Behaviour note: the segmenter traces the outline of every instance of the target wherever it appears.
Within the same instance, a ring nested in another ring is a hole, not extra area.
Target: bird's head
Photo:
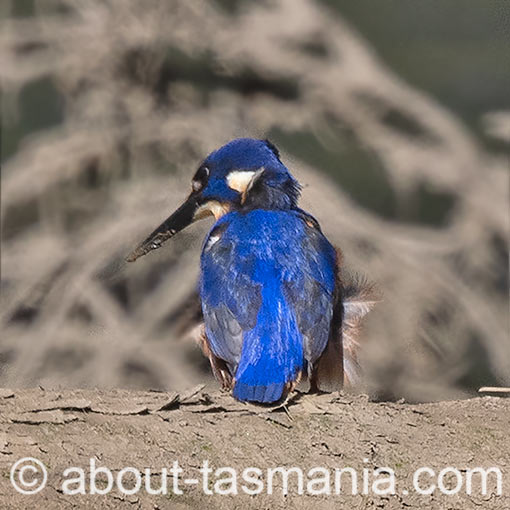
[[[290,209],[296,206],[301,187],[281,161],[277,148],[267,140],[240,138],[232,141],[210,154],[201,164],[193,177],[191,185],[192,189],[184,203],[129,255],[127,261],[133,261],[152,250],[159,248],[165,241],[195,221],[211,215],[218,219],[228,212],[256,209]]]

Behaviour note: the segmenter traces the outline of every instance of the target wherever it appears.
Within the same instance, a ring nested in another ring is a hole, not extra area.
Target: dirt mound
[[[199,386],[186,394],[154,392],[78,390],[74,391],[0,390],[0,508],[97,508],[311,508],[435,508],[510,508],[510,491],[508,475],[510,446],[507,434],[510,400],[489,397],[429,404],[383,403],[370,402],[366,397],[334,394],[314,395],[299,394],[285,409],[274,410],[242,404],[221,393],[208,393]],[[43,479],[42,474],[26,470],[20,475],[23,462],[13,471],[12,466],[25,456],[41,460],[47,472],[47,484],[38,494],[20,495],[13,487],[13,481],[26,490],[33,490]],[[449,465],[458,471],[444,473],[442,485],[452,492],[460,479],[460,488],[457,494],[443,495],[438,488],[427,496],[414,491],[413,474],[418,468],[429,468],[418,476],[419,487],[426,491],[439,483],[439,474]],[[488,472],[486,495],[482,494],[482,476],[471,469],[498,467],[501,473]],[[167,486],[166,494],[152,495],[147,488],[147,478],[152,492]],[[471,495],[465,493],[469,478],[471,482]],[[336,484],[340,472],[341,487]],[[393,489],[391,471],[396,482]]]

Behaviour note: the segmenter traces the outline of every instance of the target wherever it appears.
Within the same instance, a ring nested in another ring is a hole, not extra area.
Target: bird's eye
[[[197,171],[195,175],[192,180],[192,191],[197,192],[204,188],[207,182],[209,175],[209,170],[206,166],[201,166]]]

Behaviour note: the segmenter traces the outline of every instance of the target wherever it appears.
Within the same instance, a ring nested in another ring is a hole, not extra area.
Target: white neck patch
[[[258,171],[231,171],[227,176],[227,183],[230,188],[239,192],[240,193],[244,193],[247,189],[250,183],[257,172]]]

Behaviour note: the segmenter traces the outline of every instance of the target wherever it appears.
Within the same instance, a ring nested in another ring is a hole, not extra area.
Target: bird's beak
[[[160,247],[163,243],[188,226],[200,217],[197,213],[201,205],[200,195],[192,193],[184,203],[169,217],[144,240],[136,249],[132,251],[126,259],[126,261],[131,262],[148,253]]]

